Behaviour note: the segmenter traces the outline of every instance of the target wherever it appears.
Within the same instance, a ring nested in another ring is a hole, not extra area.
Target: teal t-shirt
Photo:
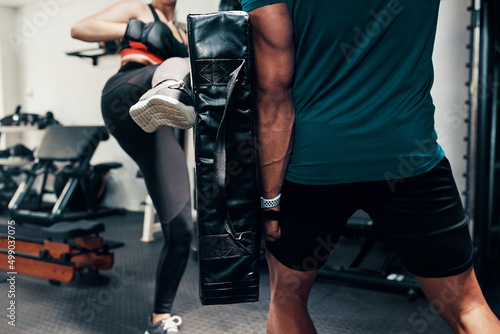
[[[296,114],[293,151],[286,177],[290,181],[303,184],[333,184],[353,182],[385,180],[392,181],[418,175],[430,170],[444,157],[444,153],[436,141],[437,137],[434,127],[434,107],[430,92],[433,81],[432,55],[440,0],[281,0],[241,0],[243,9],[249,11],[268,4],[287,2],[294,23],[296,50],[296,64],[293,91]]]

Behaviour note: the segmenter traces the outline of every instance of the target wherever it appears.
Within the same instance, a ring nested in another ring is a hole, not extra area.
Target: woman
[[[128,155],[134,159],[143,173],[147,188],[157,211],[161,224],[165,242],[161,252],[157,272],[153,314],[148,321],[148,327],[145,333],[176,333],[182,321],[179,316],[172,316],[171,311],[174,298],[188,259],[191,239],[192,221],[189,182],[184,152],[178,143],[172,128],[158,124],[153,128],[149,128],[150,133],[143,131],[130,117],[129,110],[152,86],[152,80],[160,85],[165,85],[165,78],[169,79],[165,89],[175,91],[170,81],[178,82],[187,79],[186,75],[189,71],[186,33],[175,25],[174,20],[175,0],[153,0],[149,6],[138,1],[119,1],[108,8],[75,24],[71,31],[72,37],[83,41],[94,42],[120,39],[122,60],[120,71],[110,78],[103,89],[101,105],[104,120],[108,129]]]

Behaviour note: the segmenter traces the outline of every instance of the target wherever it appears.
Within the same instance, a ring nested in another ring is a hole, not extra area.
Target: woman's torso
[[[175,25],[173,21],[168,21],[164,14],[159,10],[155,9],[152,5],[142,4],[142,10],[134,18],[147,24],[157,21],[163,22],[170,31],[174,39],[174,46],[179,49],[187,49],[187,37],[186,33]],[[164,59],[147,51],[147,47],[137,42],[132,42],[131,46],[128,41],[122,40],[121,67],[130,62],[134,62],[149,65],[155,65],[161,63]]]

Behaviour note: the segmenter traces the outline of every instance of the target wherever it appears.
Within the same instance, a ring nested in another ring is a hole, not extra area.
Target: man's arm
[[[295,49],[293,35],[293,26],[288,7],[285,3],[279,3],[258,8],[249,12],[253,35],[257,88],[257,149],[259,157],[259,168],[261,187],[261,196],[267,199],[271,199],[280,194],[292,148],[292,131],[295,112],[292,97],[292,83],[294,68]],[[270,241],[274,241],[280,237],[280,229],[277,221],[265,219],[264,224],[263,239]]]

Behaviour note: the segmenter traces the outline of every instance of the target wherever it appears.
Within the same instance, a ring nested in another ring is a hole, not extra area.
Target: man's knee
[[[302,303],[307,302],[311,289],[317,273],[316,271],[297,271],[289,268],[280,263],[272,254],[268,254],[268,260],[269,268],[272,273],[272,279],[273,281],[271,295],[278,300]]]

